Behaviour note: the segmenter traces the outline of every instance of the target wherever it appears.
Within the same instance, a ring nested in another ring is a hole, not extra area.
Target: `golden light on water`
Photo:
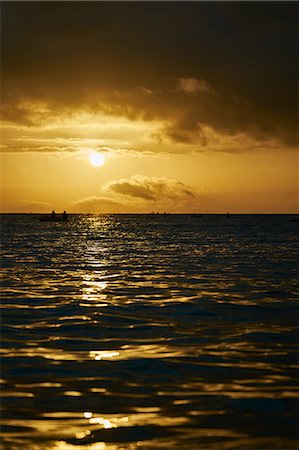
[[[102,425],[104,429],[108,429],[117,427],[115,423],[114,425],[109,419],[105,419],[101,417],[93,417],[89,419],[90,424],[97,424]]]
[[[116,351],[90,351],[89,353],[90,357],[96,359],[94,360],[111,359],[117,357],[120,355],[120,352]]]
[[[50,447],[46,450],[77,450],[79,445],[75,445],[69,444],[63,441],[56,441],[54,445]],[[98,443],[90,444],[88,447],[89,450],[117,450],[120,448],[116,445],[113,445],[107,444],[103,442],[96,442]],[[77,439],[84,438],[82,437],[77,437],[76,435]],[[85,433],[84,432],[84,437],[86,437]]]
[[[100,307],[108,305],[105,302],[107,295],[101,292],[106,289],[107,285],[107,281],[99,281],[92,276],[88,275],[84,275],[82,283],[82,299],[85,303],[80,304],[82,305],[89,306],[93,306],[98,305],[96,306]],[[94,303],[97,302],[99,303]]]

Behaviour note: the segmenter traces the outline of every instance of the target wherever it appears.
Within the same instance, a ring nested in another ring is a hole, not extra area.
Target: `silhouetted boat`
[[[68,218],[66,211],[62,211],[64,212],[60,215],[57,215],[54,210],[53,210],[51,214],[50,215],[42,216],[39,219],[39,221],[44,222],[66,222]]]

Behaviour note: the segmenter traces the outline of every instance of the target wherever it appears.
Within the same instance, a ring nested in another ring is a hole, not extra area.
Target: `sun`
[[[104,165],[105,161],[105,156],[101,153],[95,151],[91,153],[90,152],[89,159],[90,164],[94,166],[95,167],[99,167]]]

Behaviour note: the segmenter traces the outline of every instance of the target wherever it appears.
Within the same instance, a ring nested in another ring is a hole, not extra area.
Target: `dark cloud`
[[[112,191],[115,193],[148,201],[163,201],[179,199],[181,201],[194,201],[198,196],[190,190],[184,183],[177,181],[164,178],[152,178],[140,175],[136,175],[130,178],[127,178],[112,182],[107,185],[107,189]]]
[[[2,2],[2,94],[4,119],[29,126],[38,122],[40,116],[32,114],[30,102],[45,101],[51,115],[83,108],[112,115],[122,115],[131,119],[160,120],[166,123],[162,134],[174,141],[192,144],[204,141],[203,127],[208,126],[222,133],[245,133],[260,140],[279,139],[283,145],[295,145],[297,141],[297,71],[296,2],[36,2]]]
[[[69,209],[73,212],[108,213],[139,212],[148,212],[149,209],[173,210],[175,208],[180,211],[188,211],[196,209],[203,198],[182,182],[165,178],[152,178],[139,175],[135,175],[129,178],[125,178],[111,182],[103,188],[104,195],[86,197],[73,202]]]
[[[143,186],[137,183],[132,183],[128,181],[122,181],[120,182],[115,182],[110,185],[110,187],[114,192],[126,195],[133,197],[136,197],[141,198],[145,200],[155,200],[156,196],[153,190],[153,189],[148,186]]]

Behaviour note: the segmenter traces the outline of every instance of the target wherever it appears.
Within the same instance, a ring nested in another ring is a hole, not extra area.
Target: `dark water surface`
[[[297,380],[296,353],[298,317],[296,303],[296,277],[298,273],[297,242],[298,222],[295,215],[236,215],[228,219],[224,216],[144,215],[71,216],[68,223],[40,223],[35,215],[2,215],[2,222],[2,428],[2,449],[67,450],[173,449],[186,450],[209,449],[297,449]]]

